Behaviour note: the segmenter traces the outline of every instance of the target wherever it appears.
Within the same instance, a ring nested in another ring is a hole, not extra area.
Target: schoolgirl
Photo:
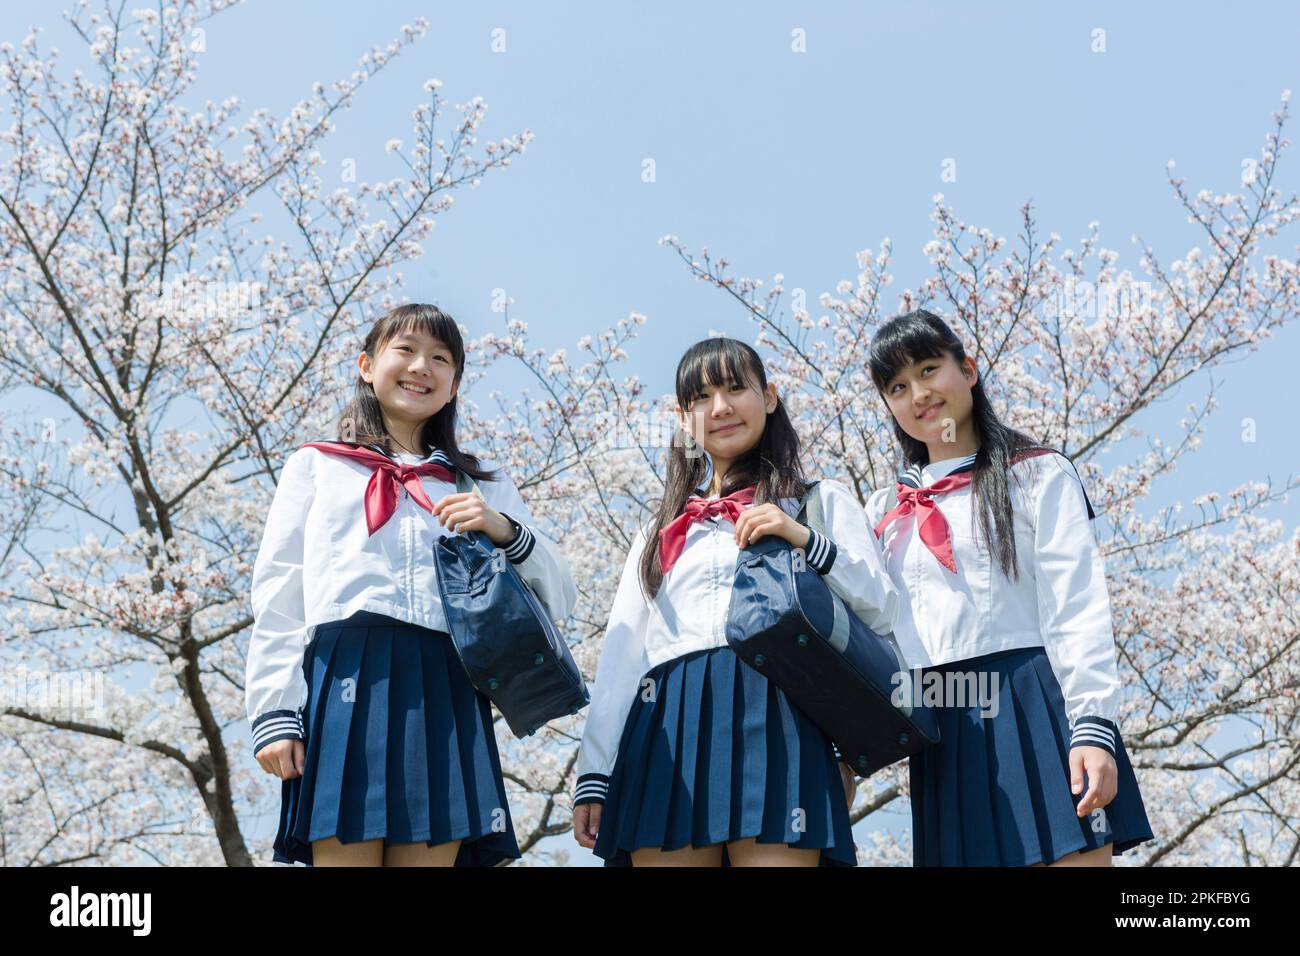
[[[816,487],[825,511],[826,535],[797,522],[798,504],[807,489],[792,423],[755,350],[736,340],[712,337],[689,348],[676,372],[677,419],[696,455],[675,441],[669,452],[664,495],[655,518],[636,532],[611,608],[577,764],[574,819],[575,839],[611,865],[856,865],[848,810],[855,789],[852,772],[837,761],[832,742],[759,672],[738,658],[726,643],[725,626],[738,550],[768,534],[785,538],[869,626],[887,632],[893,625],[899,599],[869,532],[861,504],[842,482],[823,479]]]
[[[868,500],[867,511],[902,599],[895,634],[909,665],[922,671],[913,686],[953,694],[960,688],[989,687],[991,699],[937,699],[941,741],[909,761],[915,865],[1110,865],[1111,858],[1153,837],[1118,723],[1121,693],[1102,557],[1090,524],[1094,512],[1070,460],[1000,422],[987,399],[974,362],[946,322],[926,310],[917,310],[885,323],[872,340],[870,363],[873,379],[890,412],[906,466],[894,489],[880,488]]]
[[[556,545],[534,527],[529,511],[509,476],[457,447],[456,395],[464,368],[464,346],[455,320],[432,305],[409,304],[379,317],[363,343],[354,398],[340,419],[340,442],[308,442],[285,460],[251,579],[254,619],[247,660],[246,702],[258,764],[284,780],[274,860],[323,865],[494,865],[519,857],[495,740],[490,701],[473,688],[446,631],[432,552],[437,536],[477,529],[498,545],[556,620],[568,615],[577,597],[569,567]],[[456,490],[457,469],[477,479],[483,498]]]

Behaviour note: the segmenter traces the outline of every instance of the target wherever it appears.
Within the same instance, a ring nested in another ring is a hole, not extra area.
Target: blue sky
[[[366,88],[325,147],[326,179],[352,159],[362,180],[397,175],[396,160],[383,151],[389,137],[411,141],[409,117],[427,77],[437,76],[452,103],[483,94],[490,107],[484,140],[531,128],[538,138],[510,169],[489,175],[479,191],[460,191],[417,262],[404,267],[408,296],[439,302],[475,333],[503,326],[489,305],[493,289],[504,288],[539,345],[560,348],[637,310],[648,316],[628,365],[657,391],[669,392],[677,356],[709,327],[751,339],[755,326],[720,294],[693,280],[659,238],[667,233],[726,255],[740,272],[806,289],[815,315],[817,294],[856,274],[855,251],[893,239],[895,292],[923,281],[932,195],[942,191],[960,218],[1014,238],[1021,203],[1034,200],[1042,233],[1057,231],[1068,248],[1098,219],[1103,243],[1136,269],[1135,232],[1154,245],[1166,263],[1205,240],[1186,220],[1165,182],[1165,162],[1173,157],[1189,188],[1238,189],[1242,158],[1257,155],[1283,89],[1298,86],[1293,49],[1300,8],[1265,4],[1249,20],[1227,17],[1214,5],[1090,5],[1086,12],[1028,4],[883,4],[841,5],[660,3],[619,8],[571,3],[452,5],[379,1],[358,18],[354,4],[281,0],[232,9],[211,23],[192,101],[239,96],[247,113],[263,105],[280,116],[317,81],[346,76],[369,45],[384,45],[417,15],[431,19],[429,33]],[[1276,381],[1300,342],[1293,327],[1216,373],[1222,405],[1191,468],[1158,487],[1153,504],[1296,470]],[[0,38],[18,41],[32,22],[70,59],[76,44],[49,4],[19,0],[0,7]],[[1202,375],[1139,420],[1151,434],[1164,434],[1207,389]],[[1278,187],[1296,190],[1300,156],[1285,154]],[[1241,442],[1241,418],[1256,418],[1258,441]],[[805,30],[807,53],[791,53],[791,30]],[[941,162],[956,160],[957,182],[941,182]],[[1106,30],[1106,53],[1090,52],[1095,28]],[[642,160],[655,160],[656,182],[641,181]],[[1296,239],[1286,235],[1276,250],[1294,259]],[[493,30],[504,30],[505,52],[492,52]],[[1277,510],[1293,527],[1300,504]]]
[[[1013,238],[1022,202],[1033,199],[1042,233],[1057,231],[1068,248],[1098,219],[1104,246],[1120,252],[1119,266],[1137,268],[1136,232],[1168,263],[1205,238],[1188,223],[1165,181],[1165,162],[1174,158],[1189,190],[1238,190],[1242,158],[1257,156],[1283,88],[1300,89],[1295,53],[1300,7],[1273,3],[1252,4],[1248,18],[1217,4],[909,4],[679,3],[615,5],[567,3],[316,3],[255,1],[211,23],[192,103],[232,96],[281,116],[318,81],[345,77],[368,46],[385,44],[418,15],[431,19],[429,34],[363,91],[324,150],[329,173],[353,158],[362,180],[398,173],[383,144],[392,136],[410,142],[410,117],[426,77],[437,76],[451,103],[483,95],[490,107],[483,140],[531,128],[537,137],[526,155],[473,192],[460,192],[417,263],[404,268],[409,297],[439,302],[475,333],[502,327],[489,305],[493,288],[505,288],[540,346],[561,348],[635,311],[648,315],[629,366],[657,392],[668,392],[677,357],[710,326],[752,340],[754,328],[739,309],[691,278],[658,239],[667,232],[726,255],[739,272],[807,289],[809,301],[856,273],[855,251],[893,239],[895,290],[916,287],[927,274],[921,247],[931,236],[931,197],[942,191],[960,218]],[[1157,485],[1151,507],[1271,476],[1276,485],[1298,470],[1284,383],[1300,350],[1300,330],[1292,327],[1215,374],[1220,404],[1200,450],[1176,476]],[[32,22],[70,59],[77,44],[49,4],[21,0],[0,6],[0,38],[18,42]],[[1149,434],[1164,434],[1207,389],[1202,374],[1139,420]],[[1288,194],[1300,184],[1300,155],[1285,153],[1277,186]],[[1300,501],[1268,512],[1296,528]],[[1240,441],[1244,417],[1257,420],[1257,442]],[[791,52],[791,30],[805,30],[807,53]],[[941,182],[941,162],[956,159],[957,182]],[[1275,250],[1295,259],[1295,228]],[[656,182],[641,181],[642,160],[655,159]],[[1106,30],[1106,53],[1090,50],[1096,28]],[[505,52],[492,52],[493,30],[504,30]]]

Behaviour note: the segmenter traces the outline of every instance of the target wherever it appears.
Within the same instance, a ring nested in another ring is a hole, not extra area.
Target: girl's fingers
[[[480,501],[484,500],[472,492],[457,492],[445,496],[434,503],[433,513],[437,516],[442,514],[445,509],[452,509],[467,502]]]
[[[434,503],[433,508],[433,514],[439,515],[442,509],[462,498],[465,493],[457,493],[447,494]]]
[[[460,502],[456,501],[449,501],[444,499],[445,504],[440,502],[440,510],[436,511],[441,525],[448,526],[448,521],[452,519],[460,508]]]
[[[767,534],[771,523],[766,515],[758,515],[752,520],[748,526],[747,531],[746,546]]]
[[[443,526],[455,531],[466,530],[464,526],[467,522],[479,516],[480,510],[475,500],[468,500],[452,504],[445,508],[440,517]]]
[[[1104,778],[1105,784],[1099,802],[1099,806],[1103,807],[1109,805],[1113,801],[1117,794],[1118,789],[1117,776],[1117,769],[1113,769],[1108,766],[1104,772]]]
[[[305,765],[305,742],[301,739],[287,739],[268,744],[255,755],[255,759],[263,771],[274,775],[283,780],[302,775]]]
[[[1113,759],[1106,755],[1104,759],[1100,758],[1089,761],[1087,769],[1088,789],[1078,806],[1078,815],[1083,816],[1110,802],[1114,794],[1116,773],[1113,768]]]
[[[1084,816],[1091,812],[1095,807],[1098,790],[1100,782],[1095,773],[1088,771],[1086,776],[1087,788],[1077,807],[1078,815]]]
[[[594,839],[592,819],[593,812],[591,808],[599,805],[593,804],[584,804],[574,808],[573,822],[575,838],[580,845],[589,849],[594,847]]]
[[[257,760],[259,764],[265,772],[279,777],[279,765],[276,753],[273,749],[274,745],[268,745],[261,750],[257,756]]]

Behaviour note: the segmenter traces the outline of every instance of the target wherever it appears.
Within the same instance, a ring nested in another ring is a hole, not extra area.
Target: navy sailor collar
[[[435,448],[428,456],[417,463],[420,464],[431,463],[440,464],[449,469],[455,470],[455,465],[446,454],[443,450]],[[397,460],[396,456],[387,454],[379,444],[368,444],[367,447],[386,455],[386,456],[395,461]]]
[[[946,459],[924,465],[916,464],[910,466],[901,473],[898,478],[899,483],[916,488],[924,487],[923,471],[928,471],[933,477],[934,482],[950,475],[973,471],[977,455],[973,453],[967,456]]]

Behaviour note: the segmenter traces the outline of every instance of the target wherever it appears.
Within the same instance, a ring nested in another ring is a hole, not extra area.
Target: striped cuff
[[[1116,756],[1119,731],[1116,723],[1098,716],[1086,715],[1077,718],[1072,727],[1070,747],[1085,746],[1096,746],[1107,750],[1112,756]]]
[[[292,710],[271,710],[260,715],[251,723],[254,754],[268,744],[284,739],[305,739],[300,712]]]
[[[579,776],[576,784],[574,806],[590,803],[604,803],[608,787],[609,779],[608,775],[597,773],[588,773]]]
[[[527,528],[508,515],[502,513],[516,530],[516,536],[502,548],[510,562],[517,565],[527,559],[531,553],[535,544],[535,538],[532,532]]]
[[[820,574],[824,575],[829,572],[837,554],[837,546],[825,535],[809,527],[809,540],[805,548],[805,560],[808,566]]]

